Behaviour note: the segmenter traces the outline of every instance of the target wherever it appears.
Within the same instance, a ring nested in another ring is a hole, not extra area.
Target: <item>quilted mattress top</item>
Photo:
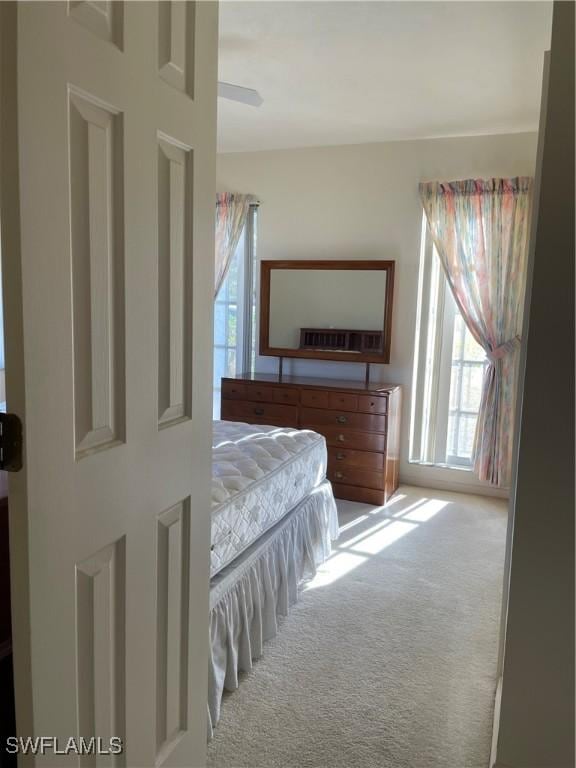
[[[244,491],[252,484],[264,478],[285,463],[315,445],[325,442],[322,436],[310,430],[302,430],[224,421],[215,421],[213,425],[213,467],[212,500],[213,509],[227,503],[236,495]]]

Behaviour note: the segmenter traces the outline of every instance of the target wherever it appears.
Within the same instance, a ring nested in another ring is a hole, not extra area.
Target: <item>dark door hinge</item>
[[[22,446],[22,423],[18,416],[8,413],[0,413],[0,470],[11,472],[17,472],[21,470],[23,465]]]

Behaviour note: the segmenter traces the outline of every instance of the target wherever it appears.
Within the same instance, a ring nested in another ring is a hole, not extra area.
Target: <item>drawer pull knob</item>
[[[340,442],[344,442],[345,440],[345,436],[343,434],[339,434],[337,438],[338,441]]]
[[[258,416],[263,416],[265,412],[264,409],[265,408],[256,407],[258,408],[254,408],[254,414]]]
[[[336,455],[336,459],[339,460],[344,460],[346,455],[346,454],[342,452],[338,452]]]
[[[343,415],[339,415],[337,418],[337,422],[343,424],[347,422],[348,421],[347,417]]]
[[[335,478],[339,480],[340,480],[344,478],[344,474],[341,472],[337,471],[336,473],[335,471]]]

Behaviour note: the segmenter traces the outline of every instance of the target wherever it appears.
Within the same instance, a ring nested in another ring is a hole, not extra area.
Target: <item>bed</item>
[[[337,511],[331,486],[326,479],[327,451],[324,437],[312,431],[221,421],[215,421],[213,437],[212,535],[210,608],[209,737],[218,720],[223,691],[237,688],[239,674],[252,669],[252,662],[262,654],[263,644],[277,633],[279,617],[285,616],[298,597],[298,587],[302,580],[313,575],[318,567],[330,554],[332,541],[338,537]]]

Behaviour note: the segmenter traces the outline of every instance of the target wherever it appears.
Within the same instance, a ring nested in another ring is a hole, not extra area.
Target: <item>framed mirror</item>
[[[267,260],[261,262],[260,313],[260,354],[279,357],[306,358],[368,363],[389,363],[394,279],[394,261],[374,260],[295,260],[287,261]]]

